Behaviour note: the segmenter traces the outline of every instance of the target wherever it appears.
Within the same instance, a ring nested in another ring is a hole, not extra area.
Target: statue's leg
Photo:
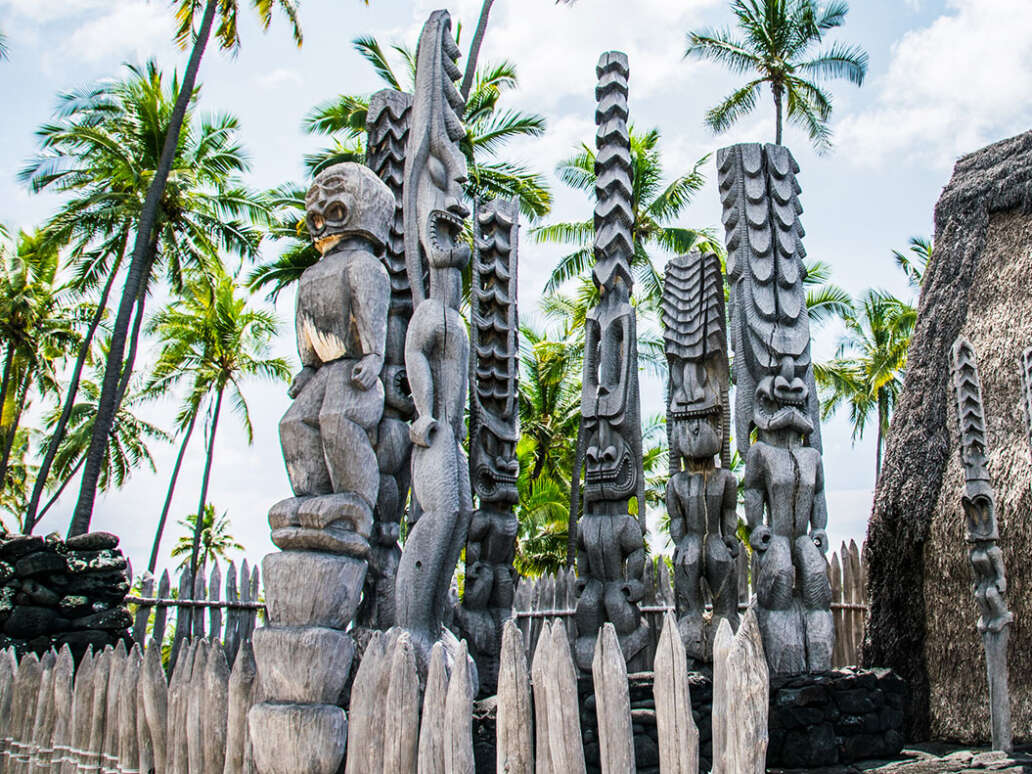
[[[809,537],[804,534],[795,540],[795,558],[799,573],[802,600],[805,618],[807,659],[809,670],[814,672],[832,669],[832,655],[835,639],[833,617],[830,608],[832,596],[825,557]]]
[[[323,368],[330,368],[326,389],[326,394],[319,416],[323,442],[323,451],[334,493],[352,493],[362,498],[371,514],[376,501],[380,482],[378,462],[370,438],[371,431],[376,428],[382,416],[383,388],[378,380],[369,390],[360,390],[349,382],[354,361],[339,361]]]
[[[773,673],[798,673],[806,671],[807,663],[804,639],[804,623],[794,595],[795,569],[793,565],[792,548],[788,537],[775,534],[766,550],[755,554],[755,584],[757,599],[757,610],[761,625],[768,664]]]
[[[594,578],[582,578],[577,582],[584,585],[578,597],[575,609],[576,627],[578,634],[575,644],[575,657],[579,667],[583,670],[590,670],[594,654],[596,637],[604,621],[603,606],[603,597],[604,589],[602,581]]]
[[[329,472],[325,463],[319,425],[319,419],[329,374],[327,368],[320,368],[289,407],[279,424],[280,439],[290,484],[296,496],[300,497],[331,493],[332,487]]]
[[[703,616],[704,606],[701,584],[702,566],[702,548],[701,537],[696,533],[690,533],[684,537],[679,545],[674,570],[674,581],[675,601],[679,633],[689,658],[704,661],[706,653]]]
[[[721,537],[711,533],[706,540],[705,574],[713,599],[713,614],[712,631],[714,637],[720,618],[726,619],[734,631],[737,631],[739,620],[738,608],[737,567],[735,559]]]

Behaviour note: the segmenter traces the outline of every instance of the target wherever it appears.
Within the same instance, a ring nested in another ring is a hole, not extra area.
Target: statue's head
[[[469,262],[470,249],[463,239],[463,225],[470,211],[463,203],[463,185],[467,177],[466,160],[458,145],[465,133],[461,120],[465,104],[454,83],[462,74],[455,61],[461,55],[451,32],[450,15],[445,11],[435,11],[424,26],[417,49],[417,67],[409,143],[406,155],[404,178],[404,200],[406,255],[415,301],[419,301],[424,293],[422,273],[426,264],[431,269],[461,269]]]
[[[500,423],[479,421],[474,424],[474,435],[470,440],[470,464],[473,489],[482,502],[491,502],[509,505],[516,505],[519,499],[517,484],[519,465],[515,451],[517,437]],[[483,419],[491,419],[488,415]]]
[[[779,369],[774,373],[765,373],[756,383],[753,422],[759,430],[772,432],[779,431],[793,431],[805,437],[815,430],[809,412],[810,391],[804,379],[807,368],[796,359],[786,355],[781,361]]]
[[[368,240],[378,253],[386,245],[395,208],[395,199],[389,188],[366,166],[350,162],[329,166],[318,174],[306,195],[306,224],[313,242],[321,254],[328,254],[340,240],[350,237],[359,237]]]
[[[670,400],[668,417],[671,449],[682,458],[689,459],[711,458],[721,451],[723,423],[722,388],[720,376],[717,372],[721,366],[717,352],[703,360],[682,360],[670,357]]]
[[[629,500],[636,493],[637,473],[633,451],[613,418],[595,415],[591,417],[584,415],[587,442],[585,452],[585,500],[592,502],[600,501],[617,502]]]

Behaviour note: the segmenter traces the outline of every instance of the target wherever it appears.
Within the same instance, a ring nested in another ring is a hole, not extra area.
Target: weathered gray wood
[[[111,651],[108,674],[104,715],[106,720],[99,763],[101,770],[106,772],[115,769],[118,764],[118,754],[119,724],[120,720],[119,705],[121,700],[122,682],[124,678],[126,669],[127,655],[124,642],[120,641]]]
[[[519,578],[514,598],[514,612],[527,611],[532,610],[532,601],[533,581],[526,578]],[[522,637],[529,658],[531,651],[531,631],[532,619],[527,616],[515,618],[522,633]]]
[[[41,764],[49,764],[50,736],[52,729],[48,731],[48,716],[52,723],[53,671],[57,655],[51,650],[46,652],[40,662],[41,674],[39,686],[35,695],[29,697],[28,714],[23,737],[27,745],[27,760],[21,768],[29,774],[36,774],[40,769]]]
[[[22,764],[27,761],[30,745],[27,741],[26,726],[32,722],[35,704],[32,700],[37,693],[42,671],[38,657],[33,653],[29,653],[20,660],[14,682],[12,702],[12,718],[10,739],[6,753],[6,768],[15,774],[24,771]]]
[[[168,685],[168,701],[166,717],[166,764],[170,774],[184,774],[188,767],[187,751],[185,744],[186,705],[188,675],[192,667],[194,648],[187,639],[182,653],[173,670]]]
[[[5,752],[13,738],[12,733],[12,703],[14,686],[18,665],[13,649],[9,647],[0,652],[0,771],[4,769],[5,759]]]
[[[592,666],[593,683],[596,702],[596,710],[602,774],[633,774],[636,770],[630,712],[630,702],[626,665],[613,623],[606,622],[596,640]]]
[[[87,650],[76,671],[75,678],[70,735],[70,750],[62,767],[62,774],[74,774],[78,769],[78,763],[83,760],[82,750],[88,745],[89,733],[92,723],[90,718],[92,707],[94,656],[91,649]]]
[[[204,565],[201,565],[198,569],[196,577],[194,579],[194,587],[193,600],[206,601],[207,593],[206,574]],[[198,638],[204,638],[206,635],[205,631],[204,608],[197,608],[192,617],[192,623],[191,636]]]
[[[157,770],[155,766],[153,745],[151,732],[147,721],[145,696],[146,690],[146,658],[142,653],[136,687],[136,732],[137,760],[135,766],[137,771],[145,773]]]
[[[140,678],[140,694],[142,698],[142,708],[146,726],[148,744],[147,740],[141,740],[141,771],[144,771],[146,750],[150,750],[155,771],[167,771],[167,767],[169,688],[161,660],[161,641],[153,638],[145,653]]]
[[[196,640],[194,661],[189,684],[189,708],[186,726],[188,758],[190,772],[205,771],[205,738],[207,730],[205,726],[206,714],[205,710],[209,699],[205,694],[206,675],[212,654],[210,641],[203,637]],[[195,616],[195,626],[196,620],[202,616]]]
[[[118,767],[120,772],[137,772],[140,758],[137,716],[141,706],[138,702],[138,687],[142,665],[142,657],[139,646],[134,644],[125,659],[124,672],[119,687],[117,714],[118,718],[118,740],[117,747]]]
[[[678,632],[676,618],[672,612],[664,614],[664,622],[656,652],[654,670],[662,678],[654,680],[654,691],[657,731],[659,743],[660,769],[663,774],[699,774],[699,732],[692,713],[686,653]]]
[[[496,771],[508,774],[533,774],[534,763],[532,705],[528,667],[524,649],[522,632],[510,618],[504,623],[500,655],[496,718]]]
[[[552,766],[549,746],[550,730],[547,692],[551,669],[551,628],[546,620],[542,630],[549,636],[539,637],[534,653],[532,669],[535,727],[536,774],[556,774]]]
[[[234,666],[240,642],[238,629],[239,610],[230,607],[226,613],[223,641],[228,662]],[[235,564],[230,560],[225,579],[225,597],[227,602],[239,602],[239,597],[237,590],[237,570]]]
[[[74,694],[74,661],[69,647],[65,644],[59,653],[54,669],[53,699],[54,703],[54,726],[52,738],[52,753],[49,771],[57,773],[61,771],[69,752]],[[5,727],[2,713],[0,709],[0,728]],[[0,655],[0,672],[2,672],[3,657]]]
[[[851,539],[848,547],[851,582],[849,599],[850,605],[858,605],[862,603],[864,598],[863,581],[863,571],[861,566],[859,549],[855,541]],[[857,665],[859,661],[859,654],[862,641],[862,632],[863,616],[861,612],[851,608],[848,612],[850,623],[850,641],[852,645],[852,651],[849,655],[849,665]]]
[[[750,607],[735,635],[726,620],[721,620],[714,643],[713,700],[712,712],[713,774],[764,774],[768,738],[769,676],[755,609]]]
[[[153,623],[150,636],[160,643],[164,642],[165,633],[167,618],[167,608],[160,606],[156,606],[154,612]],[[164,570],[158,584],[157,597],[161,599],[169,599],[171,584],[168,571]]]
[[[216,640],[211,640],[202,684],[203,698],[202,722],[204,771],[216,774],[224,769],[228,736],[227,724],[229,705],[229,686],[230,672],[221,643]]]
[[[260,597],[260,571],[258,566],[255,566],[251,572],[248,590],[248,601],[257,601]],[[257,614],[257,610],[247,610],[245,619],[246,623],[245,637],[249,640],[252,638],[254,630],[256,626]]]
[[[472,733],[472,708],[474,693],[470,672],[470,661],[466,641],[462,640],[460,644],[448,683],[445,711],[444,738],[444,771],[448,774],[474,774],[475,768]]]
[[[348,774],[366,772],[381,774],[383,770],[383,758],[384,708],[390,677],[390,654],[387,649],[387,636],[380,632],[375,632],[367,644],[354,678],[351,693],[346,767]]]
[[[191,621],[192,609],[188,607],[177,607],[174,633],[169,662],[170,673],[174,670],[178,663],[180,652],[191,633]],[[178,598],[182,600],[192,599],[193,589],[192,572],[187,568],[179,575]]]
[[[417,771],[421,774],[444,774],[449,770],[445,768],[445,717],[449,686],[448,676],[446,671],[444,645],[439,641],[432,646],[422,708],[422,718],[419,733]]]
[[[548,671],[546,675],[546,694],[549,735],[548,745],[551,757],[552,769],[557,774],[582,774],[586,772],[580,725],[576,670],[564,628],[558,622],[551,627],[550,638],[551,654],[548,660]]]
[[[221,586],[222,582],[221,569],[218,563],[214,561],[208,584],[208,600],[214,602],[219,602],[221,598]],[[222,609],[219,607],[211,607],[209,610],[209,622],[208,631],[211,638],[216,641],[224,642],[222,627]]]
[[[248,744],[247,723],[247,714],[254,702],[257,677],[257,672],[255,660],[250,642],[245,641],[239,648],[229,677],[228,697],[226,751],[223,774],[240,774],[244,771],[246,754]],[[230,626],[227,620],[227,631]]]
[[[133,641],[142,645],[146,642],[146,629],[149,618],[154,609],[146,605],[140,604],[137,608],[134,618],[134,622],[132,630],[132,637]],[[144,598],[153,596],[154,579],[150,572],[145,572],[140,581],[139,597]]]
[[[113,648],[106,647],[97,657],[94,663],[91,722],[86,749],[86,753],[83,757],[85,762],[85,767],[80,763],[80,769],[90,772],[99,771],[103,749],[106,724],[107,693],[110,676],[110,670]]]
[[[835,642],[833,650],[833,667],[839,668],[845,665],[845,611],[833,608],[833,618],[835,630]],[[843,602],[842,576],[842,569],[838,553],[833,552],[829,563],[829,578],[831,586],[833,604]]]
[[[389,686],[386,695],[386,704],[383,773],[394,772],[398,774],[411,774],[416,771],[418,746],[419,684],[413,645],[406,631],[399,636],[391,653]]]

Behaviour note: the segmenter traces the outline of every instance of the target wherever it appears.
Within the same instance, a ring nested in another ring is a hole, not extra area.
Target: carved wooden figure
[[[735,630],[739,624],[736,561],[740,548],[737,533],[737,480],[730,468],[728,387],[729,379],[723,273],[717,255],[694,252],[671,260],[666,266],[662,304],[665,348],[669,367],[667,422],[670,474],[666,494],[671,536],[675,542],[674,583],[679,632],[689,657],[699,661],[711,661],[713,639],[720,620],[725,618]],[[713,599],[713,615],[709,626],[704,621],[704,580]],[[720,456],[719,468],[713,458]]]
[[[371,96],[367,118],[367,164],[387,185],[394,197],[395,205],[382,260],[390,281],[390,295],[384,363],[381,378],[385,390],[384,413],[376,434],[376,454],[379,467],[380,481],[374,516],[369,564],[363,597],[357,616],[359,625],[385,630],[395,624],[395,580],[401,553],[398,540],[409,494],[411,471],[411,446],[407,427],[414,414],[414,407],[409,390],[404,361],[405,338],[412,313],[412,297],[407,275],[404,246],[403,183],[405,154],[409,133],[412,95],[394,90],[382,90]]]
[[[633,254],[631,189],[632,173],[627,122],[628,66],[626,54],[610,52],[601,55],[597,69],[596,199],[593,280],[600,291],[601,301],[587,316],[582,400],[583,434],[575,465],[577,473],[584,464],[583,518],[577,528],[578,601],[576,611],[577,635],[575,654],[578,666],[585,671],[591,670],[597,633],[605,622],[613,622],[625,658],[631,663],[647,642],[648,626],[637,607],[645,589],[639,580],[645,559],[643,539],[644,503],[638,373],[636,315],[630,301],[633,279],[629,263]],[[579,481],[574,477],[573,516],[578,509]],[[639,515],[637,519],[627,511],[630,499],[636,498]]]
[[[980,614],[977,626],[982,637],[985,650],[990,703],[992,743],[994,749],[1008,751],[1012,749],[1012,735],[1008,681],[1007,644],[1013,616],[1008,610],[1005,597],[1007,586],[1002,552],[997,544],[999,539],[994,492],[987,468],[988,455],[987,436],[980,381],[974,347],[962,335],[954,342],[952,354],[952,375],[959,427],[961,460],[965,475],[965,485],[962,499],[970,561],[975,577],[973,589]]]
[[[727,246],[736,386],[736,442],[745,463],[746,516],[751,527],[758,620],[770,669],[777,674],[830,670],[834,640],[830,584],[827,574],[827,522],[818,406],[810,350],[810,334],[803,282],[805,273],[796,161],[785,146],[742,144],[720,150],[717,160]],[[749,443],[755,430],[757,441]]]
[[[303,367],[288,391],[294,401],[279,425],[287,471],[295,496],[274,505],[269,514],[273,542],[283,551],[265,556],[264,567],[268,625],[254,632],[254,647],[263,701],[251,709],[248,717],[257,768],[265,774],[302,770],[331,774],[341,767],[346,716],[338,704],[350,670],[354,644],[346,631],[355,613],[362,588],[381,477],[372,440],[383,415],[384,391],[381,380],[387,332],[390,283],[379,255],[386,245],[395,199],[386,185],[366,166],[347,162],[329,167],[317,176],[306,197],[307,227],[322,257],[300,277],[296,316],[298,349]]]
[[[518,501],[516,444],[518,440],[518,354],[517,272],[518,202],[514,200],[493,200],[478,206],[475,221],[476,234],[471,295],[470,473],[473,490],[479,499],[479,507],[474,513],[467,538],[465,583],[462,603],[455,609],[455,622],[459,635],[466,639],[478,668],[482,695],[495,694],[503,623],[511,614],[517,576],[513,564],[518,523],[513,510]]]
[[[453,82],[462,74],[455,62],[460,53],[451,33],[450,15],[445,11],[434,11],[424,27],[418,44],[416,83],[405,163],[403,191],[405,254],[414,307],[405,342],[405,366],[415,408],[415,419],[411,427],[413,504],[409,529],[396,580],[397,623],[409,631],[421,671],[424,675],[431,646],[445,634],[442,620],[449,607],[449,584],[462,549],[473,510],[468,465],[462,446],[465,430],[463,418],[468,381],[469,341],[460,311],[462,271],[471,255],[461,233],[469,211],[463,203],[462,183],[466,180],[466,162],[458,144],[465,134],[461,121],[464,103]]]

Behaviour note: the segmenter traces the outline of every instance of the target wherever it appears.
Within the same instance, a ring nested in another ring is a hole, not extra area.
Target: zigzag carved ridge
[[[980,381],[975,351],[970,341],[961,335],[953,345],[951,367],[958,415],[961,455],[967,480],[988,480],[988,475],[985,466],[988,455],[986,426]]]

